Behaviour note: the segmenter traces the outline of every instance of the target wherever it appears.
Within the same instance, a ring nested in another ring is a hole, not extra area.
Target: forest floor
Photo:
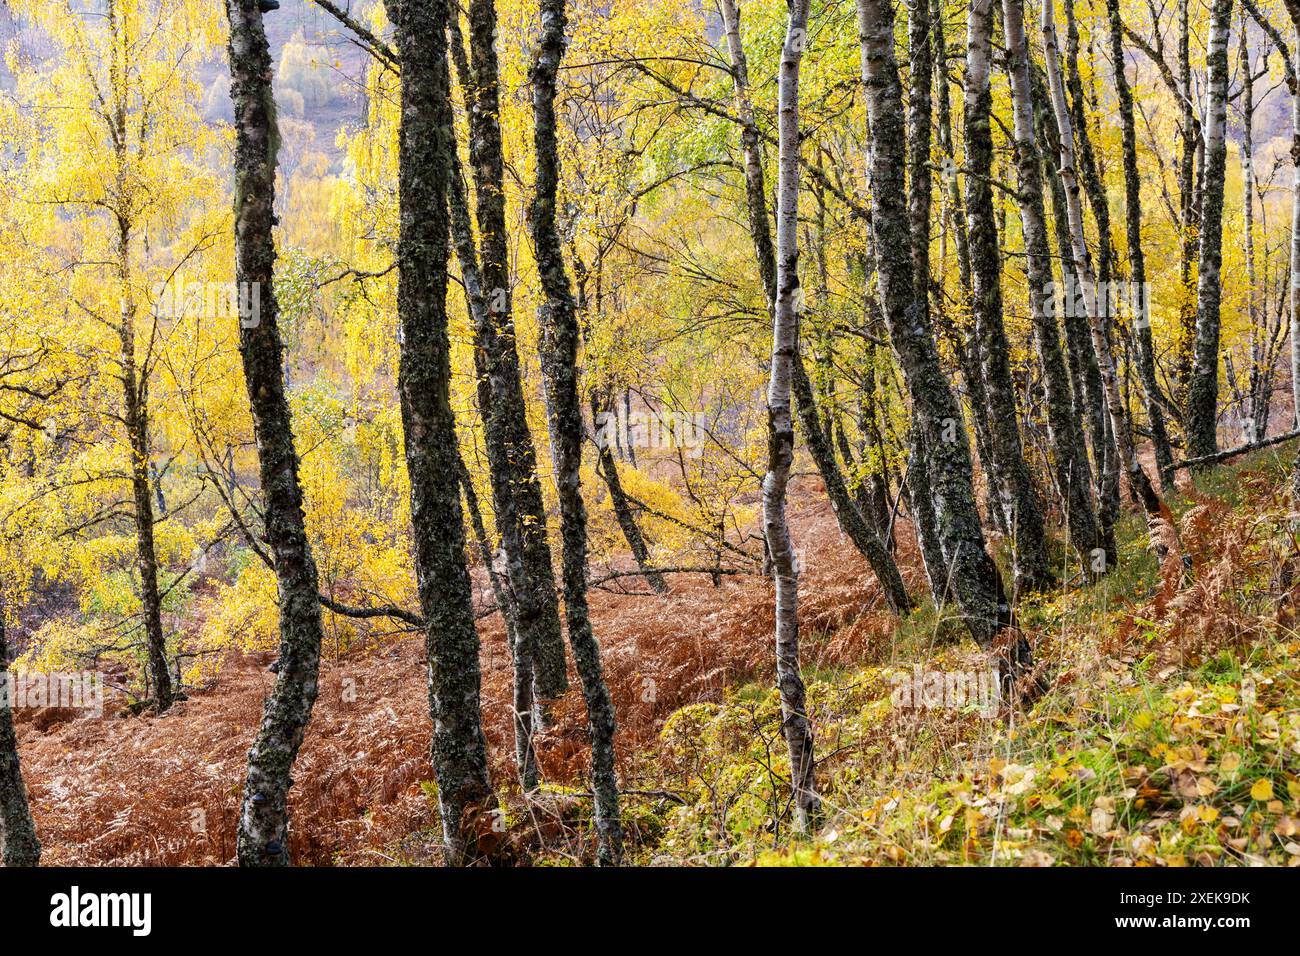
[[[839,532],[819,487],[809,478],[796,487],[790,518],[802,565],[799,614],[824,813],[814,836],[790,834],[787,773],[771,664],[772,592],[757,576],[676,578],[668,597],[593,592],[593,617],[619,714],[620,765],[630,861],[645,864],[854,864],[1300,865],[1300,638],[1294,621],[1300,593],[1300,557],[1286,486],[1295,447],[1287,443],[1202,475],[1172,504],[1176,545],[1161,567],[1147,545],[1145,525],[1129,516],[1120,530],[1121,567],[1095,587],[1062,570],[1065,588],[1019,602],[1019,623],[1031,638],[1047,691],[1026,711],[961,697],[958,674],[987,691],[987,664],[953,617],[927,606],[900,624],[885,610],[873,578]],[[162,716],[83,718],[53,710],[22,714],[18,731],[25,773],[48,865],[209,865],[230,863],[246,756],[271,681],[270,655],[230,654],[216,682]],[[412,635],[373,642],[324,661],[318,702],[294,776],[292,853],[301,864],[434,863],[438,830],[431,768],[422,640]],[[508,827],[499,854],[524,863],[568,864],[591,860],[590,800],[581,792],[588,740],[578,685],[554,709],[540,743],[545,790],[527,801],[513,784],[509,721],[510,669],[504,635],[496,618],[483,622],[484,707],[488,742]],[[900,527],[899,561],[914,592],[924,587],[914,545]]]

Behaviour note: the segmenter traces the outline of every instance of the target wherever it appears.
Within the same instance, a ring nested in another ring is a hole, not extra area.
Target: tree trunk
[[[973,286],[973,318],[982,358],[995,465],[992,471],[1008,521],[1017,594],[1043,590],[1053,582],[1041,509],[1037,500],[1017,423],[1016,392],[1010,369],[1010,349],[1002,317],[1001,260],[992,192],[993,156],[990,77],[993,0],[972,0],[969,15],[964,127],[966,138],[966,201]],[[920,239],[914,233],[913,250]]]
[[[121,221],[118,236],[118,277],[122,291],[119,332],[121,348],[121,378],[124,400],[124,415],[131,458],[131,479],[143,618],[149,675],[155,707],[159,713],[165,712],[175,700],[167,660],[158,577],[159,565],[154,534],[155,520],[150,470],[151,458],[147,396],[148,389],[147,372],[138,372],[135,358],[134,307],[129,292],[129,225]]]
[[[446,0],[402,0],[392,13],[402,67],[399,154],[400,220],[398,310],[402,331],[399,385],[411,499],[418,590],[427,630],[428,690],[434,732],[432,750],[448,863],[467,863],[478,857],[478,839],[496,802],[489,780],[485,740],[481,726],[479,644],[472,607],[472,587],[465,563],[465,539],[457,476],[459,460],[454,414],[450,404],[450,355],[446,301],[449,230],[448,178],[454,146],[445,27],[449,12]]]
[[[1291,368],[1293,407],[1293,425],[1300,425],[1300,83],[1292,89],[1292,143],[1290,152],[1293,165],[1292,184],[1292,218],[1290,242],[1290,314]],[[1300,0],[1287,0],[1286,7],[1294,28],[1300,37]],[[1300,43],[1293,53],[1300,65]],[[1292,71],[1300,75],[1299,64]]]
[[[798,417],[810,454],[822,478],[839,526],[872,568],[892,609],[900,615],[911,610],[911,602],[896,564],[877,531],[852,498],[836,458],[832,441],[819,417],[812,387],[797,347],[791,370],[791,383]],[[773,247],[764,199],[766,191],[761,150],[761,140],[754,124],[746,58],[740,36],[739,10],[734,0],[721,0],[720,5],[732,65],[733,87],[742,124],[742,148],[746,181],[746,194],[751,237],[769,308],[773,308],[779,293],[779,263]]]
[[[512,702],[517,774],[523,791],[534,791],[540,786],[540,774],[536,758],[533,733],[534,696],[531,669],[526,658],[519,652],[516,604],[508,582],[498,572],[495,553],[488,538],[472,479],[462,457],[458,457],[458,475],[470,520],[493,595],[501,612],[512,654],[513,674],[513,697]]]
[[[786,513],[787,488],[794,452],[794,429],[791,408],[792,381],[799,349],[799,314],[803,297],[798,274],[799,111],[798,104],[800,63],[807,39],[808,0],[792,0],[780,64],[778,120],[779,141],[775,303],[773,314],[773,341],[768,396],[768,470],[763,482],[763,514],[765,535],[772,564],[776,590],[776,670],[783,717],[783,729],[790,760],[795,828],[802,832],[815,825],[820,803],[816,790],[813,734],[806,712],[806,695],[799,662],[798,599],[798,575]]]
[[[1197,157],[1203,143],[1203,133],[1192,99],[1192,76],[1190,54],[1189,0],[1180,0],[1178,49],[1179,81],[1182,92],[1181,115],[1182,145],[1178,178],[1182,227],[1182,239],[1180,272],[1183,289],[1180,304],[1180,338],[1176,358],[1175,377],[1184,393],[1181,397],[1185,406],[1186,390],[1191,378],[1196,324],[1196,308],[1192,279],[1192,269],[1200,227],[1199,204],[1196,186]]]
[[[33,867],[39,864],[41,849],[34,827],[20,765],[18,748],[12,714],[10,697],[7,688],[9,659],[5,627],[5,606],[0,600],[0,857],[6,867]]]
[[[1065,56],[1066,82],[1077,145],[1078,172],[1083,190],[1096,222],[1098,235],[1097,250],[1097,278],[1104,286],[1114,280],[1113,249],[1109,205],[1086,122],[1086,104],[1078,62],[1080,41],[1074,9],[1074,0],[1064,0],[1067,33]]]
[[[1104,552],[1112,565],[1117,553],[1113,527],[1119,513],[1119,491],[1118,454],[1108,419],[1099,363],[1093,346],[1086,311],[1075,308],[1065,308],[1062,322],[1075,409],[1083,418],[1085,438],[1091,443],[1096,512]],[[1056,248],[1062,282],[1067,295],[1078,289],[1081,280],[1075,268],[1066,194],[1056,162],[1050,158],[1060,156],[1060,139],[1044,73],[1040,67],[1031,65],[1036,128],[1044,145],[1044,169],[1052,205]]]
[[[893,9],[888,0],[858,0],[858,14],[863,76],[872,133],[870,158],[873,193],[873,226],[884,312],[894,349],[901,365],[912,402],[912,415],[924,437],[936,527],[951,583],[951,591],[970,632],[981,647],[991,648],[1013,622],[998,568],[987,553],[972,484],[972,467],[960,409],[943,373],[933,334],[917,301],[927,290],[915,290],[910,255],[911,237],[905,201],[906,140],[901,89],[895,57]],[[1029,663],[1029,645],[1017,635],[1006,659],[1012,674]]]
[[[583,689],[592,741],[592,774],[599,861],[618,864],[622,854],[622,835],[615,764],[615,712],[603,675],[599,647],[588,616],[586,585],[586,512],[580,488],[581,449],[584,426],[579,398],[577,356],[580,332],[556,221],[557,193],[560,175],[555,104],[557,77],[565,46],[566,0],[540,0],[541,35],[530,71],[536,157],[536,184],[530,220],[544,300],[539,309],[542,361],[549,410],[563,543],[563,587],[568,636]]]
[[[1131,429],[1124,408],[1115,367],[1107,339],[1104,317],[1098,307],[1096,296],[1084,294],[1082,298],[1091,333],[1105,395],[1109,422],[1119,457],[1127,470],[1132,494],[1137,498],[1147,515],[1152,545],[1161,556],[1164,552],[1163,539],[1159,534],[1155,523],[1161,519],[1161,502],[1137,458]],[[1067,210],[1075,269],[1085,289],[1096,289],[1095,278],[1087,253],[1078,178],[1075,169],[1072,123],[1066,102],[1064,84],[1059,60],[1052,2],[1043,4],[1041,23],[1047,76],[1059,139],[1060,159],[1060,175],[1066,192]]]
[[[273,282],[276,253],[273,238],[277,134],[273,95],[271,59],[257,0],[226,0],[230,25],[229,56],[236,131],[235,174],[236,281],[245,289],[259,288],[260,314],[241,324],[240,350],[251,406],[265,507],[265,534],[273,555],[280,602],[279,671],[250,754],[238,832],[238,860],[245,866],[287,865],[289,861],[288,791],[292,784],[290,775],[317,695],[322,628],[317,573],[305,527],[297,458],[282,377],[283,354]]]
[[[1029,50],[1025,29],[1023,0],[1003,0],[1003,17],[1013,108],[1019,200],[1026,257],[1026,274],[1034,332],[1046,398],[1049,435],[1053,449],[1057,483],[1064,500],[1067,529],[1073,546],[1089,569],[1093,562],[1095,549],[1105,546],[1091,501],[1092,480],[1082,429],[1071,399],[1068,374],[1053,313],[1052,270],[1043,199],[1042,162],[1035,133]]]
[[[470,167],[473,171],[481,253],[483,307],[475,316],[475,360],[492,489],[493,509],[508,564],[513,596],[517,603],[520,650],[529,661],[538,698],[548,701],[562,696],[567,689],[566,663],[543,498],[537,475],[535,446],[528,426],[513,319],[504,180],[504,156],[500,123],[498,62],[495,48],[497,29],[496,0],[473,0],[468,4],[471,74],[467,84]]]
[[[1222,229],[1226,159],[1226,110],[1228,87],[1228,48],[1233,0],[1215,0],[1212,4],[1207,51],[1208,78],[1206,103],[1205,158],[1200,215],[1201,226],[1197,288],[1196,332],[1192,374],[1188,390],[1187,415],[1188,457],[1197,457],[1214,453],[1217,447],[1217,411],[1219,360],[1222,245]]]
[[[638,525],[620,479],[615,456],[608,444],[598,443],[597,471],[610,493],[611,505],[620,528],[639,569],[654,593],[662,595],[668,593],[669,589],[663,574],[651,567],[650,555],[644,534]],[[593,421],[602,413],[594,392],[591,397]]]
[[[1126,75],[1123,42],[1123,27],[1118,0],[1106,0],[1116,89],[1121,118],[1125,193],[1125,220],[1130,269],[1130,302],[1137,304],[1131,318],[1137,344],[1139,377],[1146,399],[1145,403],[1161,490],[1166,495],[1176,491],[1172,452],[1166,428],[1160,388],[1156,375],[1154,347],[1150,324],[1145,263],[1141,231],[1141,182],[1138,168],[1133,98]]]
[[[533,737],[534,673],[532,644],[520,639],[518,625],[518,607],[513,582],[499,582],[492,562],[494,554],[489,547],[488,561],[495,588],[501,584],[498,600],[506,622],[512,657],[513,697],[515,708],[516,767],[523,790],[534,790],[539,782]],[[468,209],[468,204],[458,156],[454,156],[447,185],[451,235],[460,265],[463,284],[472,322],[476,330],[489,326],[488,313]],[[490,390],[484,350],[476,347],[475,353],[480,411],[486,423],[495,400]],[[495,514],[503,539],[502,553],[507,555],[505,573],[509,579],[513,576],[502,527],[510,522],[503,514],[517,519],[516,499],[511,498],[511,509]],[[489,436],[489,477],[496,476],[506,483],[515,476],[511,461],[492,468],[494,444]],[[462,475],[472,519],[477,515],[477,501],[461,460]],[[553,580],[548,573],[541,586],[525,590],[535,597],[549,585],[555,600]],[[516,565],[528,582],[528,564]],[[549,546],[545,556],[545,567],[550,568]],[[559,609],[554,607],[557,627]],[[516,535],[516,545],[525,539]]]

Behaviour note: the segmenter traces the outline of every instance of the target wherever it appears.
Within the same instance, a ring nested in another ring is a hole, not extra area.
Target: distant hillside
[[[312,149],[327,155],[336,164],[342,158],[335,141],[342,126],[363,119],[365,106],[360,90],[368,55],[344,37],[335,20],[309,0],[281,0],[281,8],[264,16],[276,67],[276,97],[281,115],[304,124],[296,134],[309,140]],[[223,51],[195,70],[195,78],[206,87],[205,114],[212,120],[230,120],[229,82]],[[24,52],[40,60],[49,55],[47,40],[39,30],[18,20],[7,7],[0,6],[0,44],[6,49],[15,41]],[[375,0],[353,0],[343,5],[364,23]],[[0,59],[0,90],[11,91],[15,82],[6,62]],[[283,158],[290,166],[302,152],[293,148]]]

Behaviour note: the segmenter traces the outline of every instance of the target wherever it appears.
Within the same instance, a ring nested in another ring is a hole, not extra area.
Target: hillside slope
[[[811,840],[790,836],[776,694],[770,689],[772,594],[762,578],[678,579],[668,598],[597,592],[592,608],[620,718],[621,771],[635,859],[642,863],[963,863],[1157,865],[1300,864],[1300,640],[1293,625],[1300,564],[1284,480],[1295,450],[1288,444],[1215,471],[1187,488],[1176,510],[1178,548],[1160,569],[1136,524],[1122,528],[1122,568],[1097,588],[1073,587],[1020,607],[1020,623],[1033,638],[1047,692],[1026,712],[928,691],[953,674],[970,675],[974,693],[984,664],[955,621],[929,608],[896,627],[864,565],[843,542],[818,488],[801,488],[792,526],[804,553],[800,612],[826,819]],[[245,755],[269,684],[268,656],[231,656],[215,684],[164,716],[74,719],[53,710],[29,715],[18,728],[35,816],[49,864],[221,864],[231,862]],[[329,661],[293,788],[294,855],[306,863],[429,862],[437,857],[421,640],[398,636]],[[547,792],[526,803],[513,785],[508,735],[509,664],[499,621],[484,627],[485,704],[489,742],[509,827],[501,853],[521,862],[581,862],[590,855],[582,777],[586,758],[585,721],[576,693],[558,705],[540,745]],[[910,540],[899,548],[912,587],[921,579]]]

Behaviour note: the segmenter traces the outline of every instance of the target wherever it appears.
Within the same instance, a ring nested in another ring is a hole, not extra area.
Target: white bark
[[[799,333],[799,315],[803,298],[798,276],[798,228],[799,146],[798,99],[800,63],[807,36],[808,0],[792,0],[780,65],[778,123],[779,143],[777,237],[777,292],[774,314],[772,358],[768,394],[769,418],[769,469],[763,483],[764,525],[776,583],[776,635],[777,679],[783,714],[783,728],[789,752],[796,828],[805,830],[817,813],[818,800],[814,787],[813,739],[805,708],[805,690],[799,669],[798,598],[797,572],[785,511],[786,493],[793,456],[792,378]]]
[[[1044,0],[1041,21],[1045,64],[1051,100],[1060,139],[1060,174],[1066,193],[1071,246],[1076,272],[1087,293],[1084,297],[1089,328],[1101,375],[1109,420],[1119,454],[1129,477],[1131,491],[1140,499],[1151,523],[1159,513],[1159,501],[1137,458],[1132,431],[1123,404],[1116,371],[1106,332],[1106,318],[1099,309],[1095,275],[1088,254],[1085,237],[1079,181],[1075,163],[1073,126],[1067,104],[1054,20],[1053,0]],[[1152,525],[1150,542],[1163,557],[1164,549]]]

